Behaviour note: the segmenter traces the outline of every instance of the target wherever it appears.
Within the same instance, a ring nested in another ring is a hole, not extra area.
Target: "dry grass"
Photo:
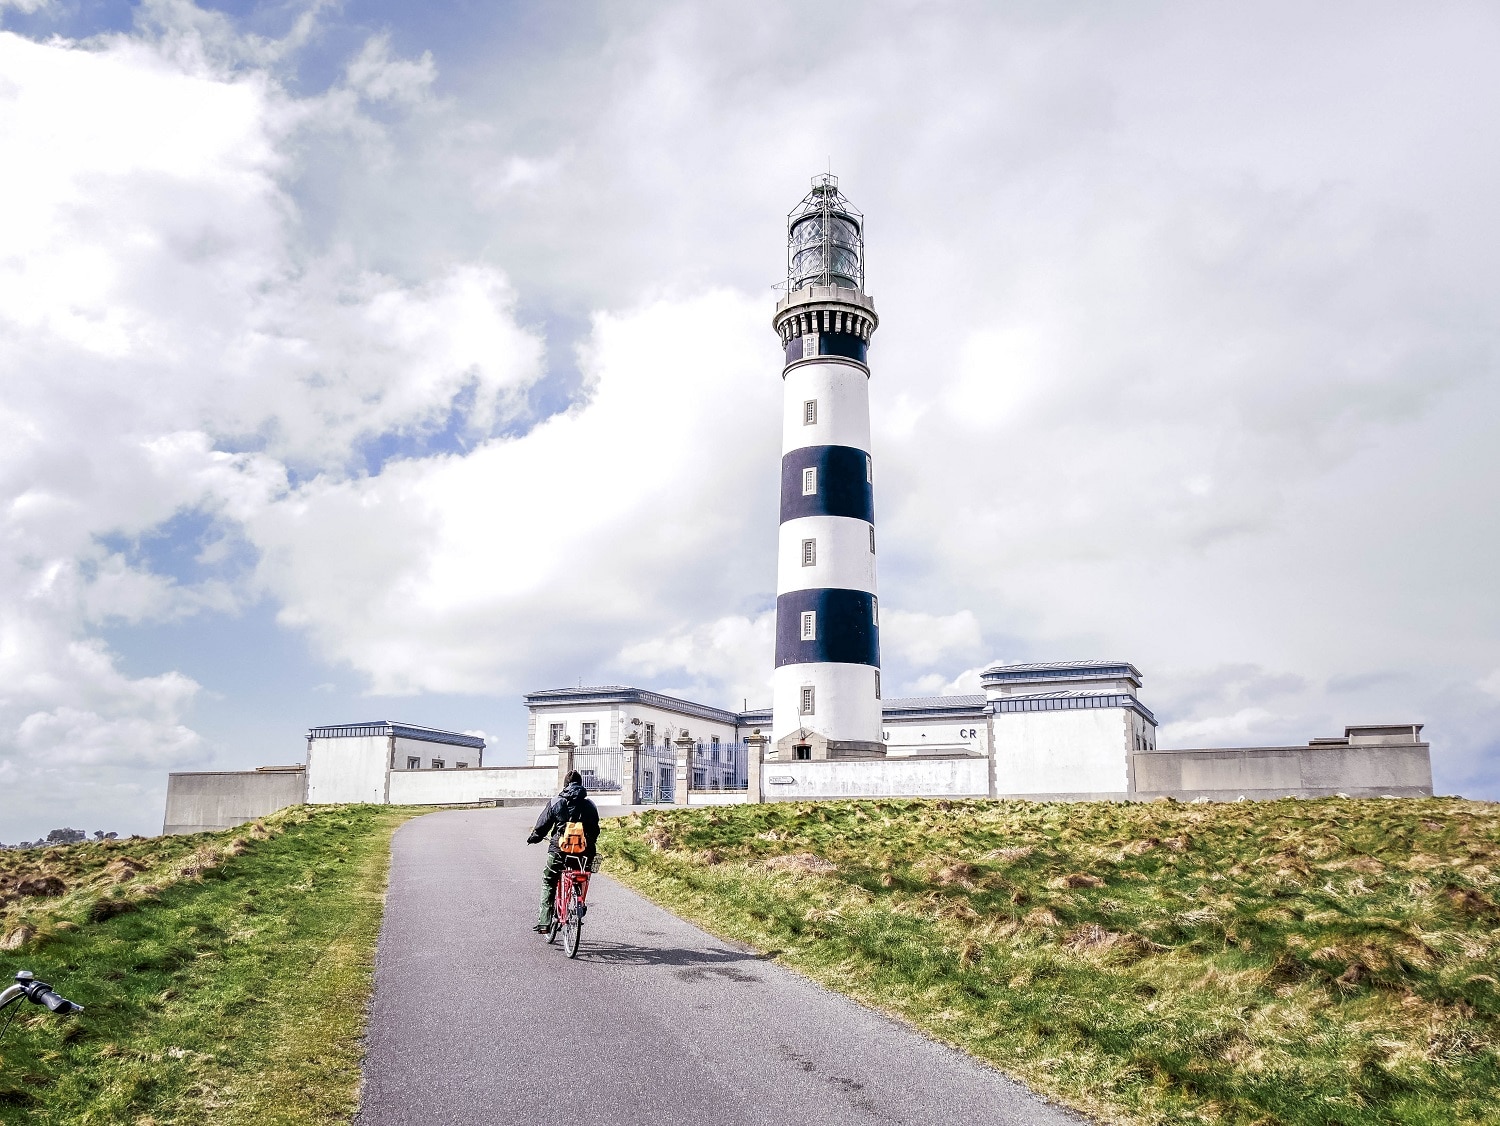
[[[238,1126],[348,1122],[356,1107],[366,1003],[372,983],[374,948],[382,911],[391,832],[413,812],[384,806],[293,808],[228,833],[69,845],[37,852],[0,854],[0,885],[6,889],[4,924],[15,948],[0,957],[0,973],[28,967],[87,1008],[80,1016],[59,1019],[31,1008],[19,1015],[0,1048],[0,1122],[45,1126],[108,1123]],[[24,895],[20,884],[50,878],[65,885],[59,895]]]
[[[894,1014],[1101,1119],[1127,1123],[1372,1124],[1500,1123],[1500,807],[1454,800],[1331,800],[1312,802],[1141,805],[890,801],[779,804],[700,811],[653,811],[627,819],[605,839],[617,875],[670,907]]]

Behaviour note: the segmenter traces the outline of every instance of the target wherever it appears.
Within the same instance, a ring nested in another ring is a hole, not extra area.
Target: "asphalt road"
[[[655,1123],[659,1126],[745,1126],[954,1123],[1077,1126],[1082,1121],[964,1056],[756,956],[706,934],[602,876],[594,878],[580,956],[572,961],[532,932],[544,847],[523,844],[535,809],[443,811],[410,821],[394,837],[390,888],[379,948],[359,1123],[368,1126]]]

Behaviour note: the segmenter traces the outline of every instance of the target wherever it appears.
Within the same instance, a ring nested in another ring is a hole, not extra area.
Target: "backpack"
[[[586,834],[583,824],[578,821],[568,821],[560,837],[558,847],[562,853],[576,855],[584,853],[587,847]]]

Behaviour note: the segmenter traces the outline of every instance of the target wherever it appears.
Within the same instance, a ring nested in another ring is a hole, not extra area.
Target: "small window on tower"
[[[815,687],[810,685],[805,685],[801,687],[800,702],[800,714],[805,715],[815,714]]]
[[[809,467],[802,470],[802,494],[805,496],[815,495],[818,491],[817,486],[817,471],[816,467]]]
[[[803,405],[803,421],[804,425],[812,425],[817,423],[817,400],[806,400]]]
[[[807,567],[816,565],[816,539],[804,539],[802,542],[802,566]]]
[[[801,640],[806,641],[816,640],[816,611],[806,611],[801,613],[800,625],[801,629]]]
[[[872,595],[872,624],[878,627],[878,598]]]
[[[865,458],[867,475],[867,483],[873,483],[873,477],[872,460],[868,453]]]
[[[877,699],[881,699],[881,678],[880,669],[875,670],[875,695]]]
[[[876,552],[875,539],[875,533],[872,524],[869,528],[869,547],[872,554]]]

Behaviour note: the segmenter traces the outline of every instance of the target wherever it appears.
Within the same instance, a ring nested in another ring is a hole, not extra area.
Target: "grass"
[[[0,1044],[0,1123],[57,1124],[317,1124],[349,1121],[357,1106],[361,1044],[384,896],[391,833],[415,811],[379,806],[295,807],[238,830],[181,837],[87,843],[0,855],[1,928],[16,948],[0,952],[0,969],[7,977],[26,967],[87,1008],[82,1015],[59,1019],[27,1004]],[[60,895],[19,895],[19,891],[58,890]]]
[[[894,800],[775,804],[642,813],[613,824],[601,840],[613,875],[671,909],[973,1054],[1061,1101],[1106,1122],[1372,1126],[1500,1123],[1500,806],[1449,800],[1329,800],[1228,804],[1063,804]]]

